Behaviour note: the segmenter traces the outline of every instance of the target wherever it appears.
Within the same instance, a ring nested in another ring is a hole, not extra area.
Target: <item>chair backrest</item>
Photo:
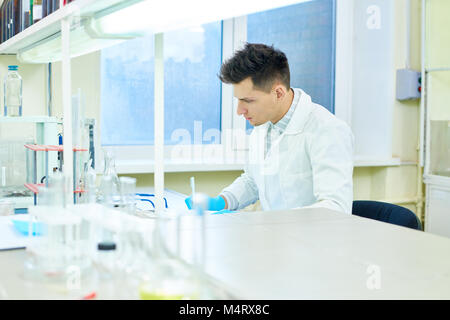
[[[422,230],[422,226],[420,221],[414,213],[406,208],[393,204],[375,201],[354,201],[352,208],[352,214],[355,215],[372,219],[385,222],[418,230]]]

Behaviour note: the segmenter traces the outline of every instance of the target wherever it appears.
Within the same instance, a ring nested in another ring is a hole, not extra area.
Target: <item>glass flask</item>
[[[152,263],[148,269],[148,271],[142,279],[138,289],[140,299],[147,300],[186,300],[199,299],[200,295],[200,288],[196,270],[194,265],[187,263],[180,258],[180,249],[181,214],[176,211],[169,211],[167,210],[162,212],[154,219],[155,223],[153,233],[147,241],[147,243],[151,243],[151,259]],[[187,241],[182,244],[191,254],[195,246],[192,246],[192,241]]]
[[[115,166],[115,160],[108,152],[104,151],[104,170],[100,185],[99,202],[106,204],[107,201],[112,201],[107,205],[118,206],[120,201],[120,181],[117,174]],[[104,191],[108,191],[111,198],[106,200],[102,198],[105,198]]]

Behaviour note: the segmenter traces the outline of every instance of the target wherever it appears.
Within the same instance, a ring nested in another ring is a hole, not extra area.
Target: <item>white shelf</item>
[[[133,4],[137,1],[123,0],[76,0],[76,1],[68,4],[52,13],[1,44],[0,45],[0,54],[16,54],[21,50],[36,44],[51,37],[60,33],[61,31],[61,20],[62,20],[70,16],[77,17],[90,17],[97,13],[111,8],[117,5],[121,5],[125,3]]]
[[[244,1],[238,0],[219,1],[203,0],[180,1],[174,0],[159,1],[147,0],[76,0],[52,13],[0,45],[0,54],[17,54],[24,50],[34,51],[22,59],[28,63],[43,63],[61,60],[61,22],[68,18],[72,18],[71,31],[71,57],[82,55],[107,47],[128,39],[146,34],[155,34],[162,33],[172,30],[185,28],[222,20],[302,2],[308,0],[248,0]],[[42,44],[47,44],[46,49],[28,50]]]

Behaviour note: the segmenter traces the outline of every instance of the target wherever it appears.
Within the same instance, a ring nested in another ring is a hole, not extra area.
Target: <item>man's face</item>
[[[277,102],[277,96],[276,92],[272,90],[268,93],[254,88],[253,83],[250,77],[249,77],[234,85],[233,83],[234,95],[238,100],[237,114],[242,115],[254,126],[258,126],[274,119],[276,119],[279,112]]]

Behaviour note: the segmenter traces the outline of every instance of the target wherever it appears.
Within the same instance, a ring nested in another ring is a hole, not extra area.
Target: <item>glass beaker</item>
[[[135,192],[136,188],[136,179],[131,177],[120,177],[119,179],[120,183],[120,187],[121,201],[122,206],[125,211],[130,214],[135,214],[136,206],[136,196]]]
[[[56,171],[51,173],[48,180],[48,185],[49,195],[48,202],[49,200],[48,206],[65,208],[67,205],[66,193],[67,187],[67,180],[64,174],[61,172]]]

